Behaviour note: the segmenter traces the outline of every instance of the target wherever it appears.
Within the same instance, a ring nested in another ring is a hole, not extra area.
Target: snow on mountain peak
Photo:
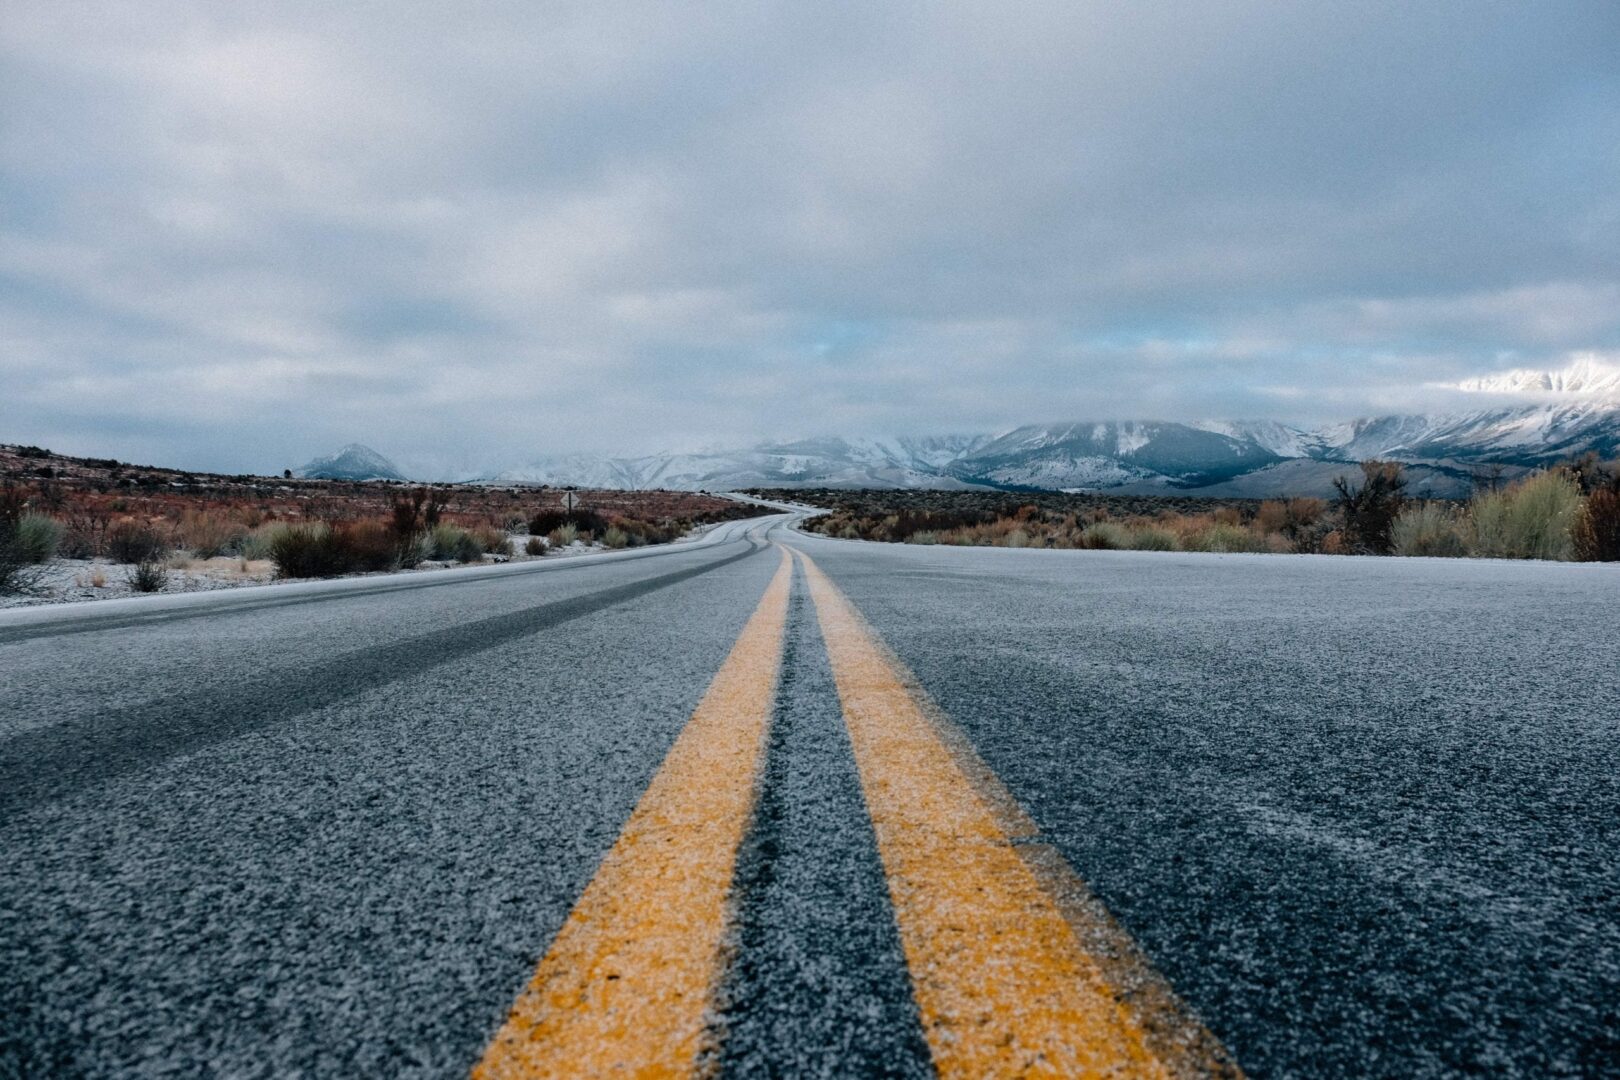
[[[1557,370],[1517,369],[1497,374],[1467,379],[1455,384],[1455,388],[1469,393],[1571,397],[1586,400],[1620,400],[1620,365],[1608,362],[1594,353],[1579,354],[1569,365]]]
[[[297,476],[308,478],[340,479],[347,480],[404,479],[399,469],[390,460],[363,444],[350,443],[333,454],[317,458],[295,471]]]

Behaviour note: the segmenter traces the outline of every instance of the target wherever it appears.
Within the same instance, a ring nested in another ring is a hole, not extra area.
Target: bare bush
[[[1334,479],[1338,508],[1343,518],[1343,532],[1347,541],[1360,552],[1375,554],[1389,554],[1392,546],[1391,532],[1395,521],[1404,507],[1406,482],[1403,467],[1396,461],[1368,461],[1360,463],[1364,479],[1358,488],[1343,476]]]
[[[115,523],[108,531],[107,542],[108,553],[116,562],[134,564],[159,560],[167,555],[169,546],[163,537],[148,523],[131,519],[125,519]]]

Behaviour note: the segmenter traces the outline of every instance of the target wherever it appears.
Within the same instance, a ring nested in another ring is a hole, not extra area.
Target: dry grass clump
[[[1432,502],[1410,505],[1399,514],[1392,525],[1391,536],[1393,554],[1404,556],[1439,557],[1460,557],[1468,554],[1469,548],[1466,538],[1467,522],[1451,507]]]
[[[1228,553],[1262,552],[1269,550],[1269,546],[1261,535],[1239,523],[1217,520],[1202,528],[1195,529],[1183,535],[1181,543],[1184,550],[1201,552]]]
[[[133,590],[142,593],[153,593],[161,591],[167,582],[166,568],[161,560],[138,560],[126,573],[127,580]]]
[[[183,512],[175,530],[178,545],[199,558],[210,558],[234,551],[240,541],[248,532],[248,527],[235,517],[204,509]]]
[[[1179,549],[1179,542],[1175,531],[1148,522],[1138,525],[1133,525],[1129,532],[1131,550],[1158,551],[1173,551]]]

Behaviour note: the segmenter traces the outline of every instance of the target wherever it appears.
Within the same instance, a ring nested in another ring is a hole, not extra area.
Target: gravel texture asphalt
[[[1615,1075],[1620,1065],[1620,568],[1499,562],[926,548],[855,543],[785,533],[777,520],[728,526],[701,545],[535,571],[411,583],[257,590],[180,606],[157,603],[0,623],[0,1076],[463,1076],[498,1027],[749,618],[778,563],[765,533],[813,555],[1180,995],[1252,1076]],[[790,606],[781,679],[753,826],[738,856],[730,969],[717,994],[720,1066],[727,1075],[929,1074],[885,883],[815,615],[798,581]]]
[[[1620,566],[1454,560],[996,550],[882,545],[809,538],[797,541],[845,591],[1164,975],[1252,1076],[1620,1076]]]

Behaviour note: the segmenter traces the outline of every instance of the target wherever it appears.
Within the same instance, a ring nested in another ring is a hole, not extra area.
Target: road
[[[582,1076],[637,1062],[668,1075],[891,1075],[1603,1076],[1620,1074],[1620,580],[1615,567],[1463,561],[964,549],[865,544],[805,536],[781,516],[724,527],[702,543],[615,557],[4,614],[0,628],[0,1076]]]

